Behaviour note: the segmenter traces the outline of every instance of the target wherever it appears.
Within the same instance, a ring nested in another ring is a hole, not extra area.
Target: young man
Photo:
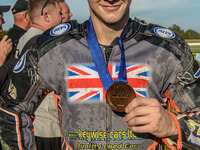
[[[1,106],[1,116],[6,115],[8,120],[13,117],[8,113],[5,113],[5,110],[14,112],[15,116],[24,117],[28,113],[32,114],[32,110],[35,104],[44,97],[44,92],[48,90],[55,91],[57,95],[58,107],[61,129],[63,137],[62,142],[62,149],[78,150],[81,149],[138,149],[142,150],[151,149],[165,149],[165,144],[172,149],[199,149],[199,120],[200,80],[199,82],[200,71],[199,66],[190,53],[189,47],[181,37],[168,29],[152,24],[147,25],[130,19],[129,12],[131,0],[88,0],[91,18],[82,24],[76,24],[76,22],[72,22],[68,24],[59,25],[45,32],[38,41],[38,46],[30,48],[26,55],[24,55],[21,61],[26,59],[24,67],[12,75],[12,81],[10,85],[13,90],[7,90],[11,93],[1,97],[4,101],[5,105]],[[12,125],[14,132],[17,126],[22,131],[32,126],[27,125],[23,126],[18,126]],[[14,100],[17,104],[10,108],[7,105]],[[23,123],[27,122],[30,118],[20,119]],[[1,136],[5,137],[7,131],[3,130]],[[35,74],[30,74],[28,70],[32,70]],[[27,143],[31,135],[26,137]],[[38,58],[32,60],[32,55]],[[23,80],[31,82],[24,84]],[[11,101],[5,97],[10,97]],[[23,99],[22,102],[16,100]],[[3,127],[3,120],[1,124]]]

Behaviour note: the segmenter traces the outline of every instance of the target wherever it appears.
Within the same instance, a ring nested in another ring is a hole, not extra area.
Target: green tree
[[[190,29],[189,29],[186,31],[182,30],[181,27],[175,24],[173,24],[173,25],[169,27],[169,29],[175,32],[180,35],[185,39],[200,39],[200,33],[197,32],[197,31]]]
[[[197,32],[191,29],[189,29],[183,34],[183,38],[186,39],[200,39],[200,34]]]
[[[181,29],[181,27],[175,24],[174,24],[168,28],[171,30],[172,30],[178,34],[182,36],[184,35],[184,30]]]

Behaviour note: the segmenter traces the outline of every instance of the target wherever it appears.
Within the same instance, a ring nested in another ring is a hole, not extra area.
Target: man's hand
[[[4,63],[8,55],[12,50],[13,46],[12,48],[12,42],[10,38],[9,40],[7,35],[6,34],[0,42],[0,65],[1,67]]]
[[[124,118],[124,120],[133,132],[138,133],[150,133],[159,138],[161,138],[173,136],[178,134],[177,128],[174,120],[172,116],[162,107],[157,99],[149,98],[137,97],[139,98],[135,98],[126,108],[125,111],[127,114]]]

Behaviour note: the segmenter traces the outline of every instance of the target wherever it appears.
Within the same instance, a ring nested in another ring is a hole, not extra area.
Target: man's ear
[[[30,19],[30,18],[27,11],[25,11],[23,15],[24,15],[25,20],[28,22]]]
[[[43,19],[47,22],[50,22],[49,14],[44,7],[43,12],[43,17],[42,15]]]

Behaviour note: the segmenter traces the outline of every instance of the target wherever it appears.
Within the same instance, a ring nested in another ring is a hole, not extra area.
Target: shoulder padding
[[[189,46],[185,40],[178,34],[167,28],[157,25],[153,24],[143,25],[140,24],[140,29],[136,37],[134,38],[138,41],[142,40],[146,40],[152,44],[162,47],[166,50],[175,55],[175,56],[180,62],[182,66],[184,71],[180,73],[177,74],[177,78],[179,81],[183,86],[192,84],[198,80],[199,80],[200,76],[200,69],[198,64],[194,58],[191,51]]]
[[[58,41],[54,39],[58,39],[60,38],[62,39],[63,36],[68,36],[69,34],[73,35],[71,34],[78,34],[80,32],[79,27],[80,29],[79,25],[80,26],[77,22],[76,20],[70,20],[70,21],[60,24],[49,29],[42,34],[37,40],[37,45],[38,47],[36,48],[40,49],[45,45],[46,45],[51,42],[55,42]],[[62,43],[66,41],[60,40],[59,42]],[[67,38],[66,39],[67,41]]]

